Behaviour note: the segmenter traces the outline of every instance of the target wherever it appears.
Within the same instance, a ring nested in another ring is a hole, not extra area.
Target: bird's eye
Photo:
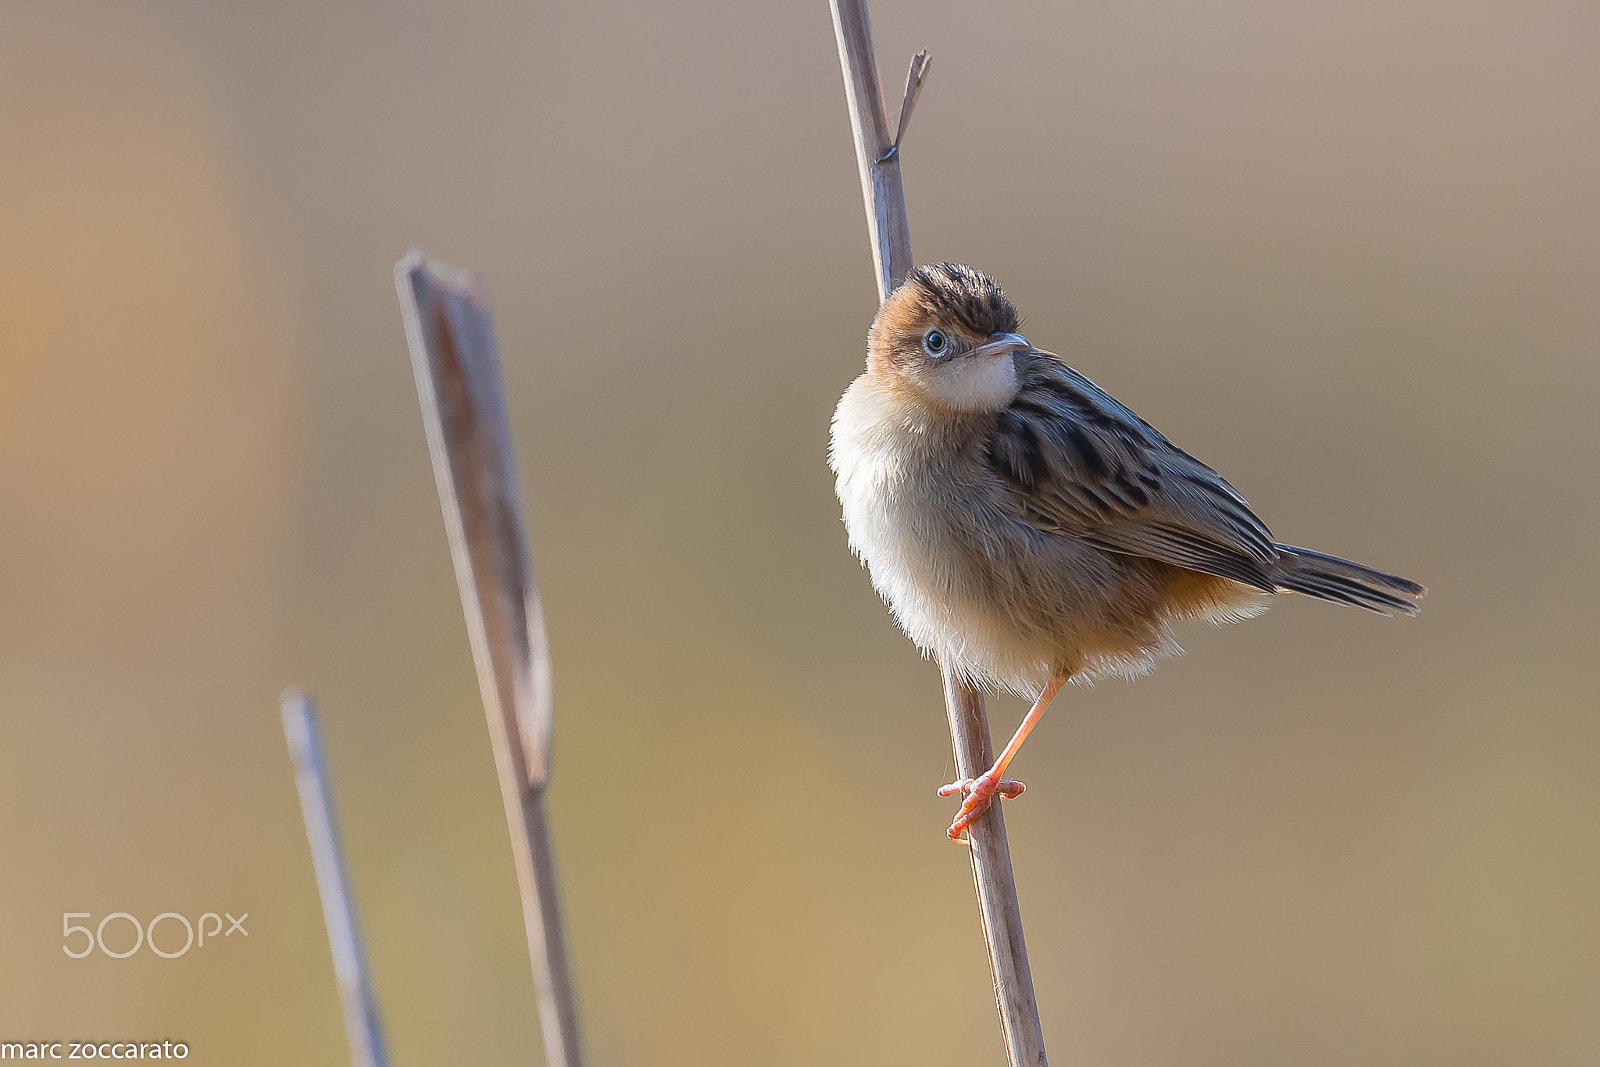
[[[945,354],[950,344],[945,334],[937,329],[931,329],[923,336],[923,347],[930,356],[937,358]]]

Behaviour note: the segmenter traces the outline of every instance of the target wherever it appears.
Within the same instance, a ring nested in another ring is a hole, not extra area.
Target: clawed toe
[[[974,779],[963,779],[947,784],[938,790],[939,796],[948,796],[960,793],[964,795],[963,805],[947,833],[952,840],[960,840],[964,831],[986,812],[994,797],[1010,799],[1020,795],[1027,788],[1019,781],[997,778],[986,774]]]
[[[999,779],[992,793],[1006,799],[1012,799],[1026,791],[1026,785],[1020,781],[1005,779]],[[969,778],[955,781],[939,788],[937,795],[941,797],[951,796],[957,793],[969,794],[978,780]]]

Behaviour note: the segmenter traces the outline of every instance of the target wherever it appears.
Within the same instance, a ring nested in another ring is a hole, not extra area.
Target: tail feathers
[[[1353,605],[1386,615],[1416,616],[1421,608],[1415,601],[1427,593],[1425,586],[1399,576],[1378,571],[1341,558],[1302,548],[1280,544],[1275,546],[1282,555],[1268,567],[1272,581],[1279,589],[1294,591],[1328,601]]]

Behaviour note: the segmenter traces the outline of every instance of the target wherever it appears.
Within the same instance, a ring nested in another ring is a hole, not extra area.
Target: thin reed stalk
[[[923,50],[911,62],[897,126],[891,136],[877,72],[866,0],[830,0],[859,168],[880,301],[906,278],[913,266],[900,163],[900,146],[931,61]],[[997,801],[968,830],[974,881],[1008,1059],[1011,1067],[1046,1067],[1047,1061],[1028,959],[1001,804]],[[973,778],[988,770],[994,758],[982,692],[962,685],[950,670],[941,668],[958,777]]]
[[[356,908],[345,865],[319,720],[313,700],[305,692],[290,688],[281,693],[280,708],[285,737],[293,764],[333,961],[352,1064],[356,1067],[388,1067],[389,1059]]]
[[[530,559],[492,319],[483,279],[473,272],[447,267],[412,251],[395,265],[395,277],[428,443],[503,796],[524,917],[548,1067],[582,1067],[583,1056],[545,803],[553,713],[545,622]]]

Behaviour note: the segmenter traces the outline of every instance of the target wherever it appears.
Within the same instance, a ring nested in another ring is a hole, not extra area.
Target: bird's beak
[[[1027,338],[1015,333],[994,333],[988,342],[971,350],[968,354],[972,356],[998,356],[1020,351],[1029,351],[1032,347]]]

